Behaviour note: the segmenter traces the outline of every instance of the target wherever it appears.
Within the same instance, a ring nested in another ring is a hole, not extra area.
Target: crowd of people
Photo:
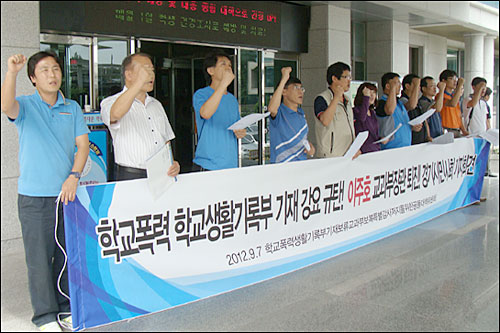
[[[487,102],[491,93],[484,78],[477,77],[472,80],[473,93],[459,102],[463,93],[464,79],[451,70],[445,70],[440,74],[438,83],[430,76],[421,78],[413,74],[406,75],[401,82],[398,73],[387,73],[382,76],[380,89],[383,93],[379,99],[377,86],[369,82],[361,83],[352,104],[346,94],[350,89],[352,79],[350,66],[338,61],[327,68],[326,76],[327,89],[315,96],[314,103],[314,124],[308,124],[302,107],[305,90],[300,80],[291,75],[292,67],[282,67],[280,81],[268,105],[270,116],[270,163],[280,163],[317,158],[343,156],[353,143],[358,133],[368,131],[368,138],[356,155],[428,142],[449,131],[456,137],[481,133],[489,129],[491,115]],[[88,129],[84,120],[81,107],[74,101],[65,98],[61,91],[63,67],[58,57],[54,53],[42,51],[35,54],[28,59],[19,53],[8,58],[7,71],[1,89],[1,109],[18,129],[20,174],[18,189],[18,209],[27,261],[30,295],[34,313],[32,320],[41,330],[61,331],[56,319],[59,313],[65,313],[63,321],[71,325],[69,301],[61,292],[68,294],[67,274],[62,275],[62,284],[58,285],[58,275],[64,263],[63,253],[56,248],[55,237],[64,245],[64,228],[62,210],[56,203],[58,199],[66,205],[74,200],[80,177],[89,153]],[[115,156],[115,180],[128,180],[147,177],[146,161],[158,148],[174,139],[175,135],[161,103],[147,94],[154,89],[155,75],[152,59],[148,54],[138,53],[127,56],[122,63],[122,74],[125,84],[122,91],[103,100],[101,104],[102,119],[111,133]],[[231,130],[227,128],[240,119],[238,100],[227,89],[235,78],[230,57],[221,51],[209,53],[204,61],[205,87],[196,91],[193,98],[198,140],[194,161],[200,171],[238,168],[238,140],[246,135],[246,129]],[[37,91],[33,95],[16,97],[16,76],[27,62],[28,77]],[[437,112],[421,124],[410,126],[408,121],[419,116],[433,107]],[[181,166],[175,160],[166,173],[172,177],[179,174]],[[310,125],[314,126],[315,147],[308,139]],[[61,222],[54,235],[56,214]],[[386,137],[400,126],[393,136]]]

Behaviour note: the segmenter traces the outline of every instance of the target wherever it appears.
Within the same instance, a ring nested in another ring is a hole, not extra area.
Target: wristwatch
[[[74,178],[80,179],[81,177],[81,173],[79,172],[73,171],[69,173],[70,177],[72,175],[76,177]]]

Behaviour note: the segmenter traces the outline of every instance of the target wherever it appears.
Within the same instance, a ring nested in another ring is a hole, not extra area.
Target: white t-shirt
[[[144,104],[135,98],[129,111],[118,121],[112,124],[110,121],[110,111],[113,104],[117,99],[121,95],[127,90],[126,86],[122,91],[112,96],[108,97],[101,102],[101,114],[103,121],[109,129],[112,137],[116,163],[122,166],[146,169],[145,161],[165,143],[175,138],[175,136],[162,105],[159,101],[148,95],[147,96]]]
[[[472,100],[472,95],[468,96],[470,97],[464,98],[463,102],[464,118],[464,125],[467,131],[471,134],[479,134],[485,132],[487,129],[487,117],[488,111],[486,103],[484,100],[480,99],[478,103],[472,108],[467,107],[468,102]],[[470,114],[472,110],[472,115]]]

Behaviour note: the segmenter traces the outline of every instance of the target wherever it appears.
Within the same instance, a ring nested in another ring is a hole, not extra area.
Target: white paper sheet
[[[454,141],[454,134],[451,132],[449,132],[435,138],[433,138],[432,144],[446,144],[453,143]]]
[[[359,133],[347,152],[345,153],[344,157],[347,158],[352,159],[355,155],[360,149],[368,137],[369,133],[368,131],[364,131],[360,133]]]
[[[173,183],[177,181],[176,177],[172,177],[168,176],[168,170],[173,163],[173,158],[171,146],[169,142],[162,147],[149,158],[146,160],[147,176],[149,188],[152,194],[155,199],[159,198]]]
[[[254,113],[246,116],[242,118],[238,121],[232,124],[228,129],[229,130],[236,130],[243,129],[259,121],[260,120],[265,118],[270,115],[270,112],[269,112],[262,114],[258,113]]]
[[[402,124],[400,123],[393,132],[392,132],[387,136],[379,140],[374,142],[375,143],[380,143],[387,140],[393,136],[402,126]]]
[[[499,144],[499,129],[491,129],[481,134],[479,134],[479,136],[485,139],[489,142],[494,146],[498,146]]]
[[[437,110],[433,109],[431,109],[429,110],[420,116],[409,121],[408,124],[410,124],[410,126],[414,126],[422,123],[433,114]]]

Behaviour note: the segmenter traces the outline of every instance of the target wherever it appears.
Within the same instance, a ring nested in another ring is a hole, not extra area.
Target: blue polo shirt
[[[202,105],[214,94],[214,90],[209,86],[204,88],[197,90],[193,96],[193,106],[195,110],[198,139],[198,143],[193,162],[207,170],[217,170],[238,167],[238,143],[234,132],[227,128],[240,119],[238,100],[229,92],[223,96],[216,111],[209,120],[201,117],[200,112]]]
[[[270,131],[270,162],[275,163],[288,162],[293,161],[306,160],[307,156],[305,152],[304,140],[307,140],[308,128],[304,112],[299,106],[297,112],[289,108],[282,103],[275,118],[271,117],[269,129]]]
[[[74,100],[65,100],[59,92],[57,102],[52,108],[45,102],[41,98],[37,90],[35,94],[27,96],[20,96],[15,99],[19,102],[19,116],[14,120],[8,119],[16,125],[19,136],[19,153],[20,175],[18,182],[18,193],[25,196],[44,197],[53,197],[59,195],[62,185],[69,175],[73,166],[76,149],[75,139],[79,136],[90,133],[85,123],[81,108]]]
[[[391,132],[400,124],[403,126],[398,130],[387,144],[381,144],[381,150],[410,146],[412,141],[412,132],[411,127],[408,123],[410,120],[406,108],[399,98],[397,100],[397,105],[392,116],[387,116],[384,109],[388,96],[384,94],[379,101],[376,110],[377,119],[379,124],[379,129],[387,128],[387,130],[383,133],[378,133],[383,137]]]

